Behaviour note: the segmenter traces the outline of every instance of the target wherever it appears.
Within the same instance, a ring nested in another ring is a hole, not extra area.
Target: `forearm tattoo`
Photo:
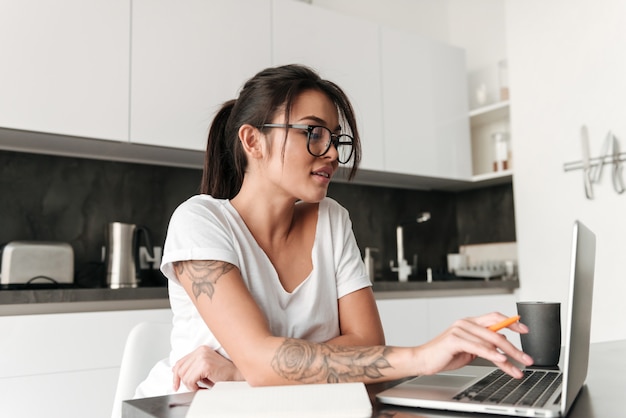
[[[221,261],[185,261],[175,263],[176,274],[179,278],[184,275],[192,280],[192,291],[197,300],[201,294],[206,294],[211,300],[215,292],[215,286],[222,277],[234,268],[232,264]]]
[[[322,382],[333,383],[360,381],[364,378],[377,379],[383,377],[382,369],[392,368],[386,357],[392,349],[383,346],[371,347],[354,347],[334,346],[326,344],[318,344],[296,339],[286,339],[277,351],[271,363],[274,370],[281,376],[289,380],[305,383],[318,383]]]

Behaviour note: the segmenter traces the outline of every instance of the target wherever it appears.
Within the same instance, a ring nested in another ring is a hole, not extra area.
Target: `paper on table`
[[[185,418],[244,417],[288,417],[292,418],[319,417],[356,418],[371,417],[372,407],[367,392],[363,383],[347,383],[258,387],[251,387],[245,382],[219,382],[211,389],[198,391],[194,397],[187,414]]]

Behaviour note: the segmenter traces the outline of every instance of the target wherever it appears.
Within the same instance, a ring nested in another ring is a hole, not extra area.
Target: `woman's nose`
[[[328,150],[323,156],[323,157],[327,157],[330,158],[335,161],[338,160],[338,155],[339,155],[335,142],[331,142],[331,145]]]

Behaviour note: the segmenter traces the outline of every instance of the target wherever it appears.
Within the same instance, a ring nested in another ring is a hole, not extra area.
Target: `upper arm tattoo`
[[[222,277],[234,268],[234,265],[223,261],[202,261],[192,260],[188,261],[175,262],[175,267],[176,273],[179,278],[184,275],[192,281],[192,291],[197,300],[200,295],[205,293],[211,300],[215,292],[215,286]]]
[[[375,379],[383,377],[382,369],[392,367],[386,357],[392,349],[384,346],[366,347],[353,347],[335,346],[322,343],[318,344],[296,339],[286,339],[277,351],[272,361],[272,366],[276,373],[287,379],[304,383],[314,383],[324,381],[328,383],[350,382],[365,378]]]

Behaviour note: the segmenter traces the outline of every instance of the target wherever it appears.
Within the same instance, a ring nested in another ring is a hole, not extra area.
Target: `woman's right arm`
[[[348,347],[273,336],[263,314],[246,287],[237,268],[231,264],[220,261],[182,261],[175,264],[176,274],[206,323],[228,353],[246,380],[253,386],[289,384],[361,381],[367,383],[391,380],[409,376],[435,373],[442,370],[459,367],[480,356],[495,363],[508,373],[519,378],[521,372],[508,361],[503,353],[524,364],[528,364],[529,359],[503,337],[485,328],[505,318],[499,314],[459,321],[438,338],[423,346],[407,348],[379,346],[362,347]],[[511,330],[525,332],[521,325],[512,325]]]

